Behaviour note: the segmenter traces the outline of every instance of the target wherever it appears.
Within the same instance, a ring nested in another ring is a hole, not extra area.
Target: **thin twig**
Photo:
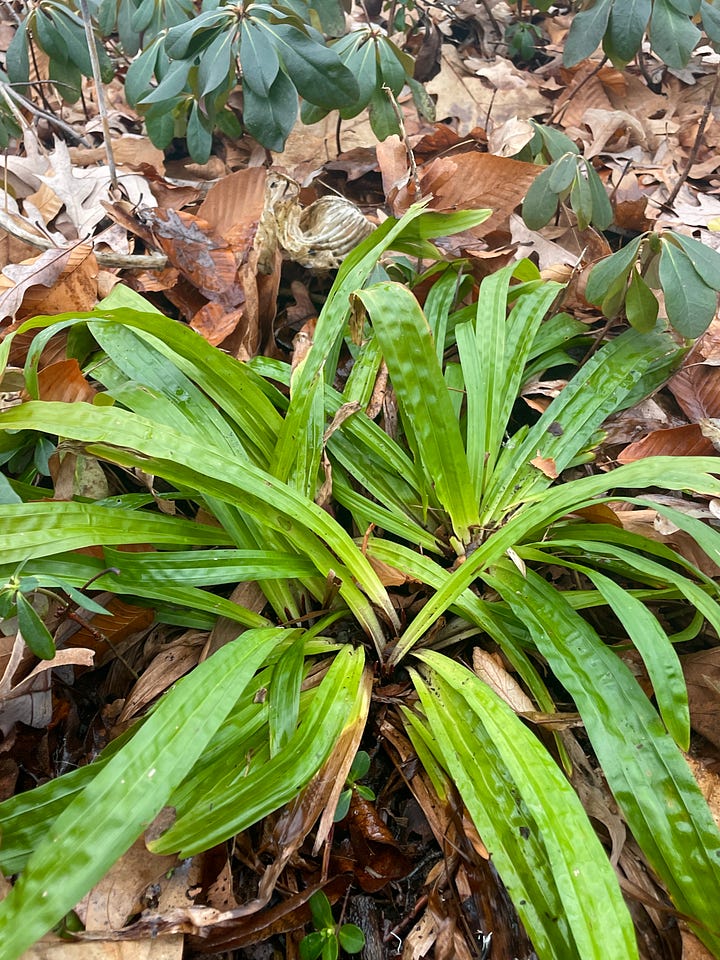
[[[695,139],[684,167],[673,189],[665,202],[666,206],[672,206],[677,197],[682,186],[688,178],[690,171],[696,160],[708,121],[720,84],[720,62],[716,67],[715,77],[699,123]]]
[[[404,119],[399,105],[391,90],[387,85],[383,85],[383,90],[388,97],[397,118],[400,130],[400,137],[404,145],[408,160],[410,174],[415,190],[415,200],[422,199],[422,191],[420,179],[414,154],[408,139],[404,123]]]
[[[118,186],[116,167],[112,150],[110,126],[109,121],[95,38],[89,11],[87,0],[78,0],[81,14],[84,24],[96,91],[98,109],[101,120],[106,153],[108,170],[110,177],[110,183],[113,190],[117,190]]]
[[[555,122],[561,117],[569,103],[587,83],[599,73],[608,60],[608,56],[606,54],[595,68],[580,81],[576,87],[571,90],[567,98],[553,113],[550,118],[549,122]]]
[[[37,106],[14,89],[12,85],[0,81],[0,93],[7,103],[10,98],[16,104],[26,109],[34,115],[45,119],[51,124],[71,138],[82,145],[91,148],[92,144],[72,127],[50,112]],[[26,126],[23,118],[20,124]]]
[[[120,254],[113,252],[94,251],[99,266],[129,269],[151,269],[160,270],[165,268],[168,262],[166,256],[162,254],[137,255],[133,254]],[[0,208],[0,228],[6,232],[28,244],[42,250],[55,249],[59,251],[63,250],[49,239],[34,234],[20,226],[12,216]]]

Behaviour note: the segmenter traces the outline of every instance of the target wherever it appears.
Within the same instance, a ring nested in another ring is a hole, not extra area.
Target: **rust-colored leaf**
[[[537,468],[550,479],[555,479],[559,476],[556,464],[553,458],[543,458],[538,451],[538,455],[529,462]]]
[[[618,462],[623,464],[654,456],[709,456],[714,454],[715,450],[711,441],[704,436],[696,423],[689,425],[654,431],[639,441],[629,444],[617,457]],[[658,477],[659,484],[662,478]]]
[[[169,261],[209,299],[214,299],[219,294],[229,294],[235,282],[236,264],[234,253],[227,242],[215,232],[207,222],[187,212],[170,210],[144,211],[144,221],[156,244],[166,255]]]
[[[56,362],[40,371],[39,376],[39,397],[45,401],[57,401],[70,403],[79,401],[91,403],[96,394],[96,390],[91,386],[83,375],[77,360],[73,358]]]
[[[147,630],[154,622],[154,614],[151,608],[134,606],[114,596],[106,595],[97,599],[109,611],[109,615],[91,613],[82,609],[74,612],[69,620],[58,630],[58,639],[62,635],[65,645],[71,647],[86,647],[95,651],[95,663],[100,666],[116,655],[116,646],[132,636]]]
[[[691,421],[697,421],[705,417],[714,418],[720,417],[720,370],[716,365],[692,363],[684,367],[669,381],[668,386],[683,411]]]

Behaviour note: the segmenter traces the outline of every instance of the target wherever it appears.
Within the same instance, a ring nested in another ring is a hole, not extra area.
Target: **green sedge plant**
[[[9,581],[20,562],[38,585],[58,576],[77,589],[86,584],[153,606],[162,622],[211,627],[219,616],[235,622],[238,635],[180,681],[93,763],[0,804],[0,869],[19,877],[0,907],[0,939],[7,960],[12,960],[67,913],[144,831],[164,805],[177,812],[173,825],[149,843],[151,851],[189,856],[227,840],[288,803],[316,811],[303,821],[308,832],[321,811],[313,806],[322,784],[331,819],[372,705],[373,670],[410,676],[415,694],[395,709],[441,801],[456,789],[481,836],[541,960],[636,960],[637,938],[612,865],[570,780],[563,733],[547,741],[467,666],[473,644],[496,650],[542,714],[555,714],[557,689],[571,699],[623,818],[649,865],[697,936],[719,957],[720,832],[683,756],[690,739],[687,694],[675,645],[691,628],[672,634],[654,610],[671,610],[697,632],[705,622],[720,630],[719,587],[677,551],[622,527],[607,506],[615,500],[646,507],[649,489],[720,496],[717,461],[711,458],[652,458],[600,473],[573,469],[590,463],[607,417],[655,391],[681,360],[682,350],[663,326],[608,335],[586,363],[588,328],[556,308],[561,291],[526,261],[498,270],[475,290],[461,263],[445,263],[431,239],[481,223],[489,211],[437,215],[416,205],[399,221],[387,220],[346,258],[319,317],[312,348],[297,366],[261,356],[242,365],[119,287],[94,312],[28,320],[19,333],[35,332],[24,370],[29,400],[0,414],[0,429],[10,445],[37,435],[101,462],[108,471],[137,467],[161,479],[178,505],[177,515],[162,514],[144,494],[125,493],[95,501],[41,501],[26,479],[7,478],[20,501],[0,505],[0,574]],[[102,388],[95,404],[39,401],[37,369],[46,344],[62,330],[88,376]],[[519,413],[524,385],[559,367],[568,383],[533,423]],[[386,364],[400,414],[397,439],[366,414],[382,365]],[[652,701],[599,627],[601,611],[642,658],[653,686]],[[687,514],[654,502],[714,560],[720,560],[720,533]],[[411,616],[376,572],[384,563],[421,592]],[[257,582],[267,603],[259,612],[230,602],[222,588],[244,581]],[[544,575],[548,567],[571,570],[576,586],[565,590]],[[336,370],[352,354],[351,376],[336,386]],[[424,274],[408,276],[409,257],[432,265]],[[139,553],[116,549],[132,543],[154,546]],[[101,546],[103,558],[76,551]]]

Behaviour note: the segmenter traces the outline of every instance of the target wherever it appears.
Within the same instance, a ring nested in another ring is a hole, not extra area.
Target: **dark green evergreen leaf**
[[[130,106],[136,106],[138,102],[150,89],[150,83],[155,69],[158,51],[158,44],[152,44],[134,59],[127,71],[125,82],[125,94]]]
[[[171,108],[171,104],[159,105],[159,108],[145,115],[145,122],[148,135],[154,145],[163,150],[169,146],[173,139],[175,131],[175,118]]]
[[[702,0],[701,6],[702,22],[704,30],[711,41],[715,43],[720,43],[720,5],[708,3],[708,0]]]
[[[522,208],[522,216],[527,226],[531,229],[536,230],[547,224],[556,212],[559,200],[558,194],[551,189],[550,184],[552,173],[552,167],[548,167],[536,176],[527,193]]]
[[[708,245],[683,234],[674,232],[665,232],[662,237],[663,243],[672,242],[680,246],[705,284],[715,290],[720,292],[720,254]]]
[[[42,50],[52,59],[64,64],[68,62],[68,49],[54,22],[43,12],[42,8],[38,7],[34,20],[35,37]]]
[[[592,195],[588,181],[579,167],[574,178],[571,190],[570,197],[571,206],[576,215],[579,229],[584,231],[589,225],[593,217]]]
[[[140,105],[154,104],[172,100],[186,88],[192,63],[184,60],[171,61],[169,69],[158,85],[141,99]]]
[[[566,65],[572,66],[589,57],[599,46],[606,30],[612,6],[614,0],[596,0],[592,7],[583,10],[575,15],[565,44],[563,60]]]
[[[212,122],[203,112],[198,103],[193,102],[190,108],[187,124],[186,136],[189,154],[196,163],[206,163],[210,156],[212,145]]]
[[[5,61],[7,71],[10,81],[16,84],[21,84],[28,81],[29,75],[29,58],[27,29],[28,21],[26,18],[18,27],[7,49]],[[20,92],[25,92],[22,87]]]
[[[600,305],[606,297],[609,287],[620,277],[624,276],[626,280],[632,266],[637,258],[644,236],[636,238],[620,250],[596,264],[591,270],[585,290],[585,297],[591,304]]]
[[[357,100],[351,106],[340,109],[340,115],[344,120],[355,116],[366,108],[378,84],[378,66],[375,46],[374,42],[368,42],[352,50],[350,56],[344,61],[356,79],[359,92]]]
[[[669,66],[676,69],[681,69],[686,66],[693,51],[701,36],[701,32],[685,14],[681,13],[666,0],[654,0],[653,12],[650,23],[649,35],[653,51]]]
[[[384,37],[378,37],[374,43],[378,58],[379,71],[383,83],[389,87],[395,97],[399,96],[407,78],[404,67],[398,58],[398,51],[396,46]]]
[[[155,0],[142,0],[131,18],[131,28],[141,34],[149,25],[152,20],[156,8],[156,4]]]
[[[319,106],[333,109],[354,103],[358,95],[358,88],[354,76],[342,63],[334,50],[313,40],[294,26],[285,23],[269,24],[265,21],[255,20],[268,34],[293,84],[304,99]]]
[[[48,71],[49,77],[55,86],[60,96],[68,103],[74,103],[78,101],[81,95],[82,75],[75,65],[71,63],[61,63],[55,60],[50,60]]]
[[[640,275],[635,267],[633,268],[630,283],[625,296],[625,305],[627,318],[631,325],[642,332],[647,332],[653,329],[657,321],[659,306],[657,299],[645,281]]]
[[[569,152],[577,155],[580,153],[579,149],[571,139],[559,131],[551,127],[545,125],[541,125],[531,121],[537,132],[542,142],[549,157],[554,161],[560,159],[564,154]]]
[[[19,591],[16,595],[18,626],[24,640],[30,650],[39,658],[49,660],[55,655],[55,646],[52,636],[31,604]]]
[[[225,31],[216,36],[210,45],[203,52],[200,58],[197,77],[197,95],[201,98],[221,88],[229,88],[235,79],[235,66],[236,48],[233,31]]]
[[[652,0],[621,0],[621,2],[615,2],[610,15],[608,27],[603,46],[613,63],[617,66],[621,66],[631,61],[636,54],[640,46],[652,12]]]
[[[369,106],[369,117],[372,130],[377,139],[381,141],[392,135],[399,135],[400,130],[398,118],[393,105],[386,91],[381,88],[377,88],[370,99]]]
[[[330,37],[341,36],[346,30],[345,12],[341,3],[336,0],[313,0],[312,5],[312,9],[317,12],[323,33]]]
[[[73,18],[58,10],[54,19],[56,31],[65,45],[65,61],[73,65],[86,77],[92,77],[92,66],[84,27]]]
[[[669,3],[678,11],[689,17],[693,17],[700,12],[701,4],[701,0],[669,0]]]
[[[548,187],[554,193],[559,195],[570,187],[577,171],[578,166],[575,154],[568,153],[552,163],[548,168]]]
[[[249,133],[266,148],[281,152],[297,118],[298,108],[298,97],[292,82],[281,69],[267,94],[257,93],[246,79],[244,86],[243,109],[243,122]]]
[[[165,49],[169,57],[175,60],[186,59],[194,54],[209,41],[208,32],[220,31],[222,27],[222,20],[228,20],[230,15],[227,9],[205,11],[193,19],[184,22],[170,29],[165,39]]]
[[[688,338],[696,338],[706,330],[716,312],[718,296],[716,291],[706,285],[683,250],[671,243],[663,243],[659,267],[659,276],[664,296],[668,320],[677,331]]]
[[[301,105],[300,114],[303,124],[310,125],[318,122],[322,120],[329,114],[330,110],[319,107],[306,101],[302,101]]]
[[[244,84],[249,84],[258,95],[266,95],[276,78],[280,68],[279,60],[274,47],[267,35],[257,24],[250,20],[245,19],[242,23],[241,30],[240,56],[242,67]]]
[[[99,32],[102,37],[108,37],[115,31],[118,15],[118,7],[117,0],[101,0],[97,11],[96,20]]]
[[[605,230],[612,223],[614,215],[612,205],[601,180],[591,162],[585,160],[585,166],[592,199],[592,223],[598,230]]]
[[[132,24],[132,17],[136,9],[132,4],[125,2],[120,2],[117,12],[117,29],[123,51],[126,55],[131,57],[139,52],[141,44],[141,37],[138,32],[133,29]]]

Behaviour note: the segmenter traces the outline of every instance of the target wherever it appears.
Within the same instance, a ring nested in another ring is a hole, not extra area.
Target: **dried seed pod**
[[[312,270],[322,271],[337,268],[345,256],[372,231],[373,226],[353,203],[340,196],[325,196],[303,209],[299,202],[299,184],[287,177],[274,173],[268,180],[265,209],[261,223],[264,246],[269,250],[279,246],[284,256]]]

